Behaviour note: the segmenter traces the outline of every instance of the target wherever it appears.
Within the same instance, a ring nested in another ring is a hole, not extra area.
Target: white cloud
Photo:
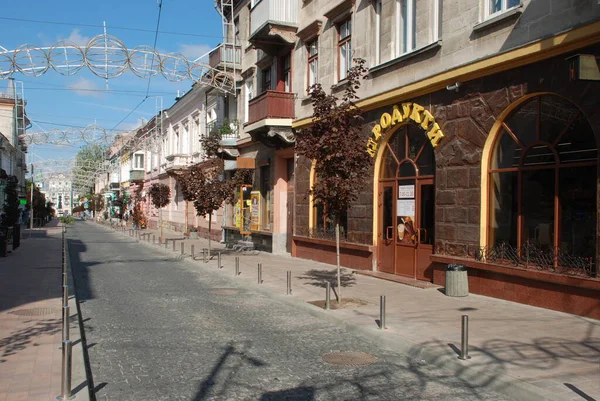
[[[66,87],[72,90],[79,95],[84,96],[97,97],[99,98],[103,96],[103,93],[101,89],[94,81],[84,78],[80,78]]]
[[[132,108],[127,108],[112,106],[90,102],[80,101],[78,101],[74,103],[82,104],[102,108],[126,112],[130,112]],[[145,112],[137,110],[134,110],[133,113],[141,115],[148,116],[152,117],[154,115],[151,113]]]
[[[89,42],[90,38],[91,37],[87,36],[81,34],[79,29],[75,28],[70,34],[67,38],[62,39],[64,38],[59,37],[59,40],[64,40],[75,43],[76,44],[80,46],[84,46]]]
[[[209,52],[213,48],[205,44],[179,44],[178,52],[184,55],[188,60],[193,61],[199,57],[204,55]],[[202,60],[207,60],[209,55],[205,55],[207,56]]]

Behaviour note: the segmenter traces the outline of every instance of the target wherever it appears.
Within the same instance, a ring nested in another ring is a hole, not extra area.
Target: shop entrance
[[[379,220],[378,247],[379,251],[378,266],[379,271],[413,278],[426,279],[425,271],[430,264],[429,257],[433,253],[435,212],[434,199],[434,182],[435,166],[433,148],[424,131],[411,124],[406,124],[396,131],[385,146],[381,160],[379,183]]]

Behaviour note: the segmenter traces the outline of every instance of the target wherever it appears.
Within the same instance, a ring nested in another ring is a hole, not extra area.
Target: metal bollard
[[[218,258],[217,260],[218,262],[218,266],[216,266],[220,269],[222,268],[221,259],[221,253],[219,250],[218,254]]]
[[[193,261],[195,258],[194,246],[192,243],[191,248],[191,257]]]
[[[292,288],[291,284],[292,278],[292,273],[291,271],[287,271],[287,295],[291,295],[292,293]]]
[[[181,256],[185,255],[184,254],[184,243],[183,241],[180,245]]]
[[[63,342],[70,339],[70,328],[69,323],[70,309],[68,305],[67,306],[63,306],[62,311],[62,318],[63,322],[62,335]]]
[[[239,261],[239,257],[236,257],[235,260],[235,276],[238,276],[240,274]]]
[[[386,329],[385,321],[386,315],[386,296],[381,294],[380,299],[380,327],[381,331]]]
[[[152,244],[154,245],[156,242],[156,238],[155,237],[157,236],[153,235],[152,236]]]
[[[168,239],[165,238],[165,241],[164,246],[166,250],[168,246]]]
[[[462,315],[461,324],[461,347],[460,354],[457,359],[466,360],[471,358],[468,355],[468,315]]]
[[[173,240],[172,245],[172,250],[175,251],[176,249],[176,242],[177,241]]]
[[[69,340],[64,340],[62,348],[62,366],[61,389],[61,395],[56,399],[65,401],[71,399],[71,381],[72,359],[72,342]]]
[[[68,304],[68,298],[69,300],[68,292],[69,288],[68,285],[63,285],[63,306],[67,306]]]
[[[262,265],[260,262],[258,265],[258,284],[262,284],[263,280],[262,279]]]
[[[325,308],[326,310],[330,310],[330,287],[331,285],[329,281],[327,281],[326,284],[326,291],[325,304]]]

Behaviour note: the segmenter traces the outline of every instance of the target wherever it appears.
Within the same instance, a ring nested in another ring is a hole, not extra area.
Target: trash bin
[[[6,257],[7,252],[7,246],[6,237],[2,231],[0,231],[0,257]]]
[[[21,226],[18,224],[17,224],[13,226],[13,232],[12,249],[14,250],[20,246],[20,241],[21,235],[20,231]]]
[[[446,271],[446,279],[445,294],[448,296],[457,297],[461,297],[468,296],[469,292],[468,289],[468,281],[467,270],[464,265],[456,264],[448,264]]]

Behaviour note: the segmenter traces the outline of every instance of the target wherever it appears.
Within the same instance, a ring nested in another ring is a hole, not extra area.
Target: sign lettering
[[[399,106],[397,105],[393,106],[391,114],[387,112],[383,113],[380,117],[379,123],[372,128],[372,135],[367,142],[366,151],[371,157],[375,157],[380,141],[385,135],[385,130],[403,122],[409,119],[416,123],[425,131],[428,138],[434,148],[438,145],[440,141],[444,136],[442,130],[436,122],[433,115],[421,105],[414,103],[403,103]]]

